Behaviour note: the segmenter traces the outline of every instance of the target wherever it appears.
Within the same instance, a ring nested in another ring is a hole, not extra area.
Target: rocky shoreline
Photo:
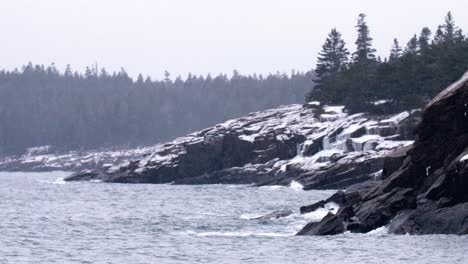
[[[366,186],[337,193],[328,199],[308,206],[303,210],[320,208],[331,201],[341,206],[336,214],[330,213],[319,222],[308,223],[297,235],[333,235],[348,231],[362,233],[384,226],[388,227],[389,233],[402,234],[468,234],[468,105],[468,71],[462,78],[443,91],[428,104],[422,115],[422,120],[416,130],[416,142],[410,147],[398,150],[386,158],[384,167],[383,182],[374,186]]]
[[[293,180],[301,183],[305,189],[339,189],[368,180],[380,179],[385,156],[395,149],[412,143],[411,129],[418,118],[417,113],[411,115],[407,112],[389,116],[380,116],[363,113],[351,115],[345,112],[343,106],[322,106],[316,101],[305,106],[299,105],[290,105],[250,114],[244,117],[228,121],[167,143],[144,148],[115,151],[100,151],[57,155],[30,151],[27,155],[17,158],[0,160],[0,170],[42,171],[47,170],[69,170],[78,172],[65,180],[70,181],[97,180],[106,182],[135,183],[213,184],[217,183],[271,185],[289,185]]]
[[[70,181],[97,180],[107,182],[130,183],[216,184],[220,183],[268,185],[287,185],[294,181],[301,183],[305,189],[341,189],[357,183],[380,178],[384,162],[384,157],[394,149],[411,144],[411,136],[399,132],[409,130],[408,126],[413,125],[416,114],[411,116],[406,112],[391,116],[372,116],[364,113],[351,115],[343,111],[343,107],[331,106],[320,106],[317,102],[306,106],[292,105],[250,114],[244,117],[226,122],[159,146],[139,159],[126,160],[116,165],[78,172],[65,180]]]

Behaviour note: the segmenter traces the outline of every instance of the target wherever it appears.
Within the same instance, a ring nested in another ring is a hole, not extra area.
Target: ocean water
[[[65,183],[61,179],[69,173],[63,172],[44,173],[0,173],[0,263],[192,263],[445,263],[468,263],[468,236],[442,235],[419,236],[399,235],[389,235],[383,227],[368,234],[346,234],[322,237],[297,237],[292,235],[309,221],[322,216],[328,212],[324,210],[305,215],[299,215],[299,207],[328,197],[333,191],[303,191],[294,184],[290,187],[259,187],[226,185],[184,186],[160,185],[133,185],[90,182],[78,183]],[[257,220],[253,218],[277,210],[293,210],[294,214],[285,218],[269,220]]]

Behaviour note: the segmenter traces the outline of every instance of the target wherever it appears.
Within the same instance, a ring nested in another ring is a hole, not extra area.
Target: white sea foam
[[[55,184],[61,185],[66,184],[66,180],[65,182],[63,177],[60,177],[58,178],[54,181],[50,183]]]
[[[216,231],[208,232],[200,232],[188,231],[184,233],[190,235],[191,235],[199,237],[286,237],[293,236],[296,234],[294,233],[282,233],[262,232],[239,232],[241,231],[233,232],[220,232]]]
[[[246,220],[251,220],[262,216],[265,214],[243,214],[238,218]]]
[[[381,226],[383,227],[380,227],[370,231],[367,233],[365,234],[372,235],[387,235],[388,233],[388,228],[385,226]]]
[[[304,186],[300,183],[296,181],[292,180],[289,186],[289,188],[290,188],[297,191],[303,190],[303,188]]]
[[[336,214],[339,208],[339,205],[335,203],[331,202],[332,203],[327,203],[323,208],[319,208],[316,210],[312,212],[304,214],[303,216],[308,220],[314,222],[318,222],[322,220],[327,214],[331,212],[331,213]]]
[[[284,188],[284,186],[276,185],[272,185],[270,186],[263,186],[259,187],[259,189],[263,189],[278,190]]]

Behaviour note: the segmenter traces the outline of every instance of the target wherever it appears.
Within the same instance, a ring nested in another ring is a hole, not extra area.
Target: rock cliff
[[[337,193],[325,201],[304,208],[318,208],[329,202],[335,202],[341,206],[336,215],[330,214],[318,223],[310,223],[300,231],[298,235],[329,235],[341,233],[345,231],[358,232],[366,232],[384,226],[388,227],[389,232],[400,234],[468,234],[468,71],[461,79],[447,88],[437,96],[428,104],[423,112],[421,121],[416,130],[416,142],[410,147],[401,149],[388,156],[384,159],[383,182],[371,187],[359,188]]]

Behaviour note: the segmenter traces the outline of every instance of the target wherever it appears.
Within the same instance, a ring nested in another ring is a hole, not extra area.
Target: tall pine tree
[[[414,35],[409,41],[405,49],[405,53],[409,53],[413,54],[418,52],[418,39],[417,35]]]
[[[389,60],[392,61],[393,61],[401,57],[402,53],[402,48],[401,48],[397,39],[396,37],[393,42],[392,48],[390,52]]]
[[[439,26],[438,29],[434,38],[434,44],[452,44],[456,42],[460,42],[464,40],[465,36],[463,35],[463,31],[456,26],[451,12],[448,12],[445,18],[445,22],[444,24]]]
[[[324,101],[329,101],[330,97],[334,95],[333,79],[338,72],[346,69],[348,62],[348,56],[350,54],[345,46],[346,44],[341,35],[335,28],[333,28],[326,39],[324,44],[322,45],[322,49],[317,59],[317,63],[315,71],[317,75],[316,84],[313,90],[306,97],[307,101],[317,100]],[[325,94],[329,95],[326,97],[323,95]]]
[[[420,35],[418,39],[418,45],[421,51],[422,50],[427,50],[430,44],[430,40],[429,42],[432,33],[430,29],[428,27],[424,27],[421,31]]]
[[[325,42],[322,46],[322,50],[319,54],[317,61],[318,60],[315,72],[316,72],[319,79],[332,75],[344,69],[348,63],[348,59],[349,53],[345,46],[345,42],[342,38],[340,33],[336,29],[332,29],[327,38]]]
[[[375,60],[375,54],[376,50],[372,47],[372,43],[373,39],[370,37],[370,33],[369,28],[366,21],[365,22],[366,15],[361,13],[358,17],[358,22],[356,27],[358,32],[358,37],[355,43],[357,47],[357,51],[353,53],[353,58],[355,62],[361,62],[369,60]]]

